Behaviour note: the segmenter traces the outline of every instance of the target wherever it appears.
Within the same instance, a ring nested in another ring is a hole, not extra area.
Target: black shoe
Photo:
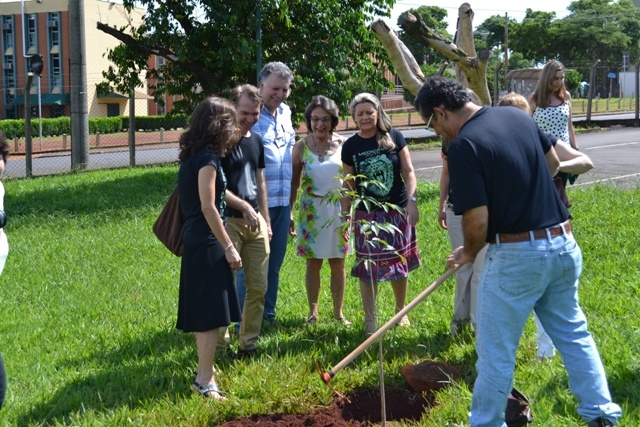
[[[239,360],[253,358],[257,353],[257,348],[255,349],[247,350],[239,349],[237,353],[237,359],[241,359]]]
[[[598,418],[598,419],[588,422],[587,427],[609,427],[614,426],[612,422],[604,418]]]
[[[223,357],[230,361],[237,359],[237,355],[230,346],[227,346],[223,348],[225,349],[219,348],[218,347],[217,353],[221,355]]]

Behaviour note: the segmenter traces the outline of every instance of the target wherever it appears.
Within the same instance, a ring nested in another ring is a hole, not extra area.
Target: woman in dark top
[[[355,97],[350,106],[350,111],[359,129],[358,133],[349,138],[345,143],[342,150],[343,169],[345,176],[351,175],[356,178],[344,181],[345,188],[358,193],[361,203],[355,202],[354,233],[355,237],[356,263],[350,275],[359,278],[361,293],[365,314],[364,331],[367,336],[376,331],[376,308],[377,282],[390,281],[394,294],[397,312],[404,308],[406,300],[408,273],[420,265],[415,228],[419,214],[416,202],[416,178],[407,146],[402,134],[391,127],[391,121],[383,109],[377,97],[368,93],[361,93]],[[395,231],[380,230],[375,236],[368,226],[373,223],[392,225]],[[351,200],[345,198],[342,202],[342,214],[349,213]],[[409,319],[405,316],[399,321],[398,326],[409,326]],[[399,210],[382,208],[385,203],[397,206]]]
[[[234,283],[232,270],[241,268],[241,260],[225,229],[224,200],[226,181],[221,165],[221,158],[240,140],[236,128],[235,107],[223,98],[210,97],[200,103],[191,116],[188,129],[180,136],[180,166],[178,180],[181,208],[184,221],[183,230],[184,249],[181,266],[177,326],[182,331],[195,333],[198,355],[198,369],[191,387],[206,397],[222,400],[226,398],[218,387],[214,375],[213,363],[220,327],[239,321],[241,314]]]

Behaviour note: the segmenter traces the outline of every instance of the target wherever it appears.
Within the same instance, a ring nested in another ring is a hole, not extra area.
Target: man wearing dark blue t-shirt
[[[268,268],[269,262],[271,230],[266,187],[263,171],[265,167],[263,142],[260,136],[250,130],[257,121],[262,107],[262,100],[259,90],[253,85],[245,84],[232,89],[230,99],[236,107],[237,122],[243,136],[236,147],[223,159],[222,164],[227,180],[227,191],[225,200],[227,204],[227,231],[242,259],[243,269],[236,274],[236,283],[239,289],[242,280],[242,292],[238,289],[240,303],[243,310],[242,321],[237,331],[239,336],[238,357],[248,357],[256,355],[259,335],[261,328],[268,284]]]
[[[614,425],[622,413],[620,407],[612,402],[603,367],[595,344],[587,329],[586,320],[578,302],[578,281],[582,267],[582,255],[571,231],[568,212],[560,200],[551,181],[560,163],[551,144],[527,114],[515,108],[480,107],[470,102],[468,92],[457,81],[432,76],[425,82],[415,102],[416,107],[437,133],[451,141],[448,153],[451,195],[455,213],[463,215],[464,246],[455,249],[446,261],[449,268],[473,262],[480,249],[489,243],[478,291],[476,348],[478,359],[470,419],[471,427],[505,427],[504,414],[508,396],[512,389],[516,352],[525,324],[533,309],[563,357],[573,392],[579,402],[578,412],[590,427]]]

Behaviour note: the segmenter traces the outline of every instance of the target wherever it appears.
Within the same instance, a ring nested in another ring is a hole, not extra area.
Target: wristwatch
[[[408,197],[408,200],[415,202],[417,202],[417,197],[415,196],[410,196],[412,197]]]

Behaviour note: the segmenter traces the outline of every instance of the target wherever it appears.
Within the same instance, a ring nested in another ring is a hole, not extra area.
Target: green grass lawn
[[[174,329],[180,260],[169,253],[151,233],[151,226],[177,180],[177,166],[168,166],[85,173],[5,182],[10,254],[0,284],[0,349],[5,360],[8,378],[8,394],[0,416],[0,426],[212,426],[231,418],[261,413],[306,412],[331,403],[334,395],[315,372],[315,361],[326,371],[364,341],[361,332],[363,317],[357,281],[349,277],[344,312],[355,324],[353,329],[343,329],[330,320],[329,270],[325,265],[318,327],[305,328],[307,310],[303,260],[294,255],[292,241],[282,270],[278,317],[292,328],[287,333],[265,328],[260,344],[261,355],[255,360],[218,363],[220,385],[230,400],[219,404],[198,397],[189,387],[197,361],[193,337]],[[614,398],[623,408],[622,426],[640,426],[640,257],[638,233],[640,190],[615,191],[610,188],[570,189],[574,230],[584,252],[584,271],[581,283],[581,299],[605,365]],[[412,328],[393,328],[383,339],[386,389],[406,387],[399,367],[426,360],[445,361],[459,368],[464,378],[438,395],[438,404],[415,426],[466,426],[475,361],[474,340],[470,332],[454,338],[447,335],[453,300],[453,280],[447,282],[410,313]],[[516,386],[531,398],[536,425],[548,427],[584,426],[575,413],[576,404],[569,390],[567,376],[559,357],[544,365],[536,362],[534,323],[529,321],[517,355]],[[438,196],[436,185],[419,185],[420,220],[418,234],[423,266],[411,274],[409,296],[411,300],[443,273],[449,243],[446,234],[436,223]],[[336,375],[331,384],[344,394],[361,387],[378,389],[378,353],[376,344]],[[379,305],[383,321],[393,316],[392,291],[382,284]]]

